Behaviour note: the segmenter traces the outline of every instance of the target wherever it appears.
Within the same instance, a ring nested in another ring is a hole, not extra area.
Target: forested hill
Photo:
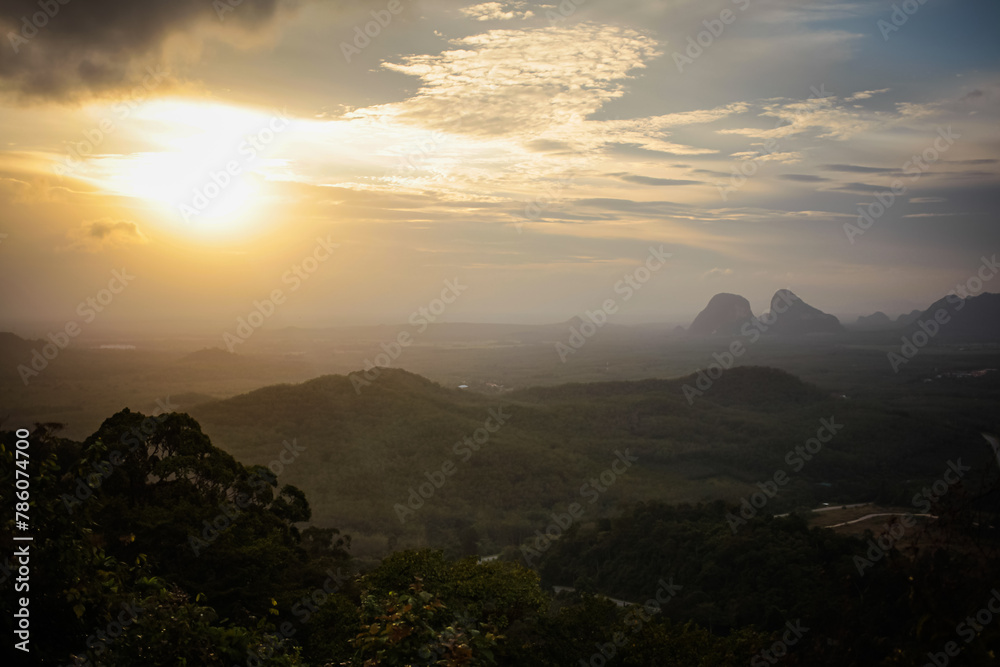
[[[535,541],[544,586],[513,549],[510,560],[448,559],[438,551],[398,551],[368,566],[351,557],[354,541],[332,529],[305,527],[312,514],[307,495],[258,466],[246,466],[213,445],[196,421],[184,414],[149,416],[125,410],[110,417],[84,443],[61,438],[55,425],[39,425],[32,431],[0,431],[0,485],[10,489],[25,467],[31,470],[29,515],[33,540],[17,549],[27,555],[0,558],[0,614],[29,619],[33,665],[261,665],[291,667],[405,665],[561,667],[568,665],[729,667],[781,663],[827,667],[916,665],[962,638],[963,665],[993,665],[999,639],[997,624],[983,620],[980,633],[964,620],[992,603],[998,578],[995,533],[996,470],[991,485],[959,484],[937,501],[933,531],[906,530],[906,521],[861,538],[808,527],[801,516],[752,518],[734,532],[728,515],[740,509],[723,504],[670,506],[649,502],[621,508],[616,518],[583,517],[546,548]],[[570,419],[561,405],[520,401],[502,408],[547,411],[556,422]],[[307,452],[291,442],[275,460],[307,469]],[[11,544],[17,527],[13,511],[0,525],[0,537]],[[627,595],[638,604],[622,608],[590,591]],[[572,583],[581,593],[552,595],[552,583]],[[568,410],[597,409],[597,404],[567,401]],[[637,464],[617,482],[623,489]]]
[[[780,469],[792,477],[767,510],[778,512],[824,501],[901,500],[918,482],[937,478],[950,457],[963,456],[970,462],[988,454],[971,425],[944,424],[919,411],[892,410],[827,394],[784,372],[766,368],[742,367],[726,371],[717,379],[695,376],[675,379],[569,385],[524,390],[493,396],[443,387],[403,370],[382,369],[375,378],[326,376],[302,384],[272,386],[226,400],[197,406],[191,412],[214,442],[246,464],[276,462],[281,482],[294,484],[309,494],[315,524],[341,527],[355,534],[362,552],[368,534],[374,551],[391,544],[449,546],[488,552],[519,542],[543,525],[551,511],[580,500],[588,482],[610,467],[620,451],[637,460],[587,507],[595,515],[626,501],[700,502],[719,498],[737,502]],[[790,453],[817,435],[823,418],[844,425],[809,461]]]

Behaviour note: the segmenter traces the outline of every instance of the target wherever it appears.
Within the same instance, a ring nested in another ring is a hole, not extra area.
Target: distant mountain
[[[867,316],[859,316],[852,328],[859,331],[887,331],[901,328],[915,322],[921,316],[924,311],[920,310],[914,310],[909,313],[901,314],[895,319],[891,318],[883,312],[879,311]]]
[[[880,310],[871,315],[858,317],[855,327],[860,330],[881,330],[891,328],[894,324],[890,317]]]
[[[688,335],[728,335],[737,334],[744,323],[752,319],[753,315],[750,305],[747,299],[739,295],[727,293],[719,293],[712,297],[705,309],[700,312],[687,330]]]
[[[11,332],[0,332],[0,360],[5,366],[15,362],[19,364],[27,361],[33,347],[39,347],[38,341],[27,340],[22,338]]]
[[[839,333],[844,331],[843,327],[835,316],[827,314],[805,302],[791,291],[786,289],[780,289],[772,296],[770,312],[760,320],[769,326],[767,333],[782,335],[799,335],[823,333]],[[768,324],[773,320],[774,324]]]
[[[627,452],[638,460],[592,509],[593,517],[616,502],[658,499],[689,502],[756,490],[754,483],[783,465],[785,455],[830,416],[852,427],[836,436],[835,457],[818,458],[803,471],[807,483],[793,496],[783,497],[784,507],[816,504],[816,482],[827,482],[853,496],[876,492],[882,482],[867,443],[878,442],[887,455],[899,455],[901,479],[939,474],[940,450],[914,448],[914,443],[946,441],[952,425],[940,425],[921,415],[887,412],[884,419],[870,419],[872,405],[837,399],[783,371],[757,367],[735,367],[712,381],[704,372],[682,378],[537,387],[494,396],[444,387],[399,369],[383,369],[365,385],[358,387],[362,374],[324,376],[301,384],[272,386],[224,400],[194,405],[189,411],[215,443],[247,464],[270,464],[282,483],[296,484],[307,493],[316,525],[340,527],[364,535],[397,535],[407,543],[447,543],[462,526],[491,527],[480,536],[499,546],[518,542],[555,508],[581,498],[581,486]],[[686,384],[704,392],[691,404],[684,395]],[[298,457],[289,459],[289,447],[297,447]]]
[[[936,340],[950,342],[984,342],[995,343],[1000,341],[1000,293],[985,293],[964,300],[952,294],[935,302],[907,327],[907,335],[911,336],[922,329],[926,331],[935,329],[933,323],[940,325],[932,337]]]

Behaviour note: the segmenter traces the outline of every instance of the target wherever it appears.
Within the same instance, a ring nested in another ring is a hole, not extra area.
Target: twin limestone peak
[[[724,293],[714,295],[704,310],[700,312],[688,329],[688,333],[692,335],[733,335],[738,333],[743,324],[754,317],[748,300],[739,295]]]
[[[780,289],[771,298],[770,311],[761,317],[761,322],[766,324],[766,332],[787,335],[842,332],[843,328],[837,318],[810,306],[788,289]],[[755,318],[747,298],[735,294],[721,293],[713,296],[706,307],[695,319],[687,331],[691,335],[735,335],[740,333],[743,325]]]
[[[843,328],[837,317],[827,314],[803,301],[791,291],[786,289],[779,289],[771,299],[770,311],[764,319],[768,322],[775,321],[770,327],[772,333],[787,335],[799,335],[819,333],[837,333],[842,332]]]

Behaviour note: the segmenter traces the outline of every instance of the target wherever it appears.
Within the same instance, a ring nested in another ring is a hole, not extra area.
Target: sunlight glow
[[[238,107],[185,100],[160,100],[140,106],[127,120],[128,128],[141,133],[148,149],[124,154],[103,154],[89,160],[79,176],[110,193],[142,199],[154,205],[160,219],[179,226],[218,232],[234,232],[252,223],[267,194],[268,169],[284,166],[286,161],[270,157],[281,144],[285,134],[293,128],[293,121],[281,112],[266,113]]]

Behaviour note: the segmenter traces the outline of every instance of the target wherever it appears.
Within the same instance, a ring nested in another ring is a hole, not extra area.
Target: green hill
[[[313,523],[352,532],[358,555],[377,555],[393,547],[429,545],[485,553],[519,543],[549,522],[551,512],[583,499],[589,518],[613,512],[622,501],[700,502],[721,499],[737,502],[782,469],[792,478],[766,508],[774,513],[825,502],[900,501],[922,480],[935,480],[951,456],[977,461],[988,454],[973,429],[937,422],[931,416],[832,397],[784,372],[768,368],[740,367],[727,371],[690,405],[682,390],[697,378],[582,384],[535,388],[494,396],[446,388],[406,371],[389,369],[358,392],[348,376],[325,376],[301,384],[272,386],[229,399],[198,405],[190,411],[214,442],[247,464],[272,464],[281,481],[304,489],[313,507]],[[810,461],[793,454],[831,417],[844,427]],[[638,461],[599,493],[592,484],[626,450]],[[493,434],[484,429],[492,414],[510,415]]]

